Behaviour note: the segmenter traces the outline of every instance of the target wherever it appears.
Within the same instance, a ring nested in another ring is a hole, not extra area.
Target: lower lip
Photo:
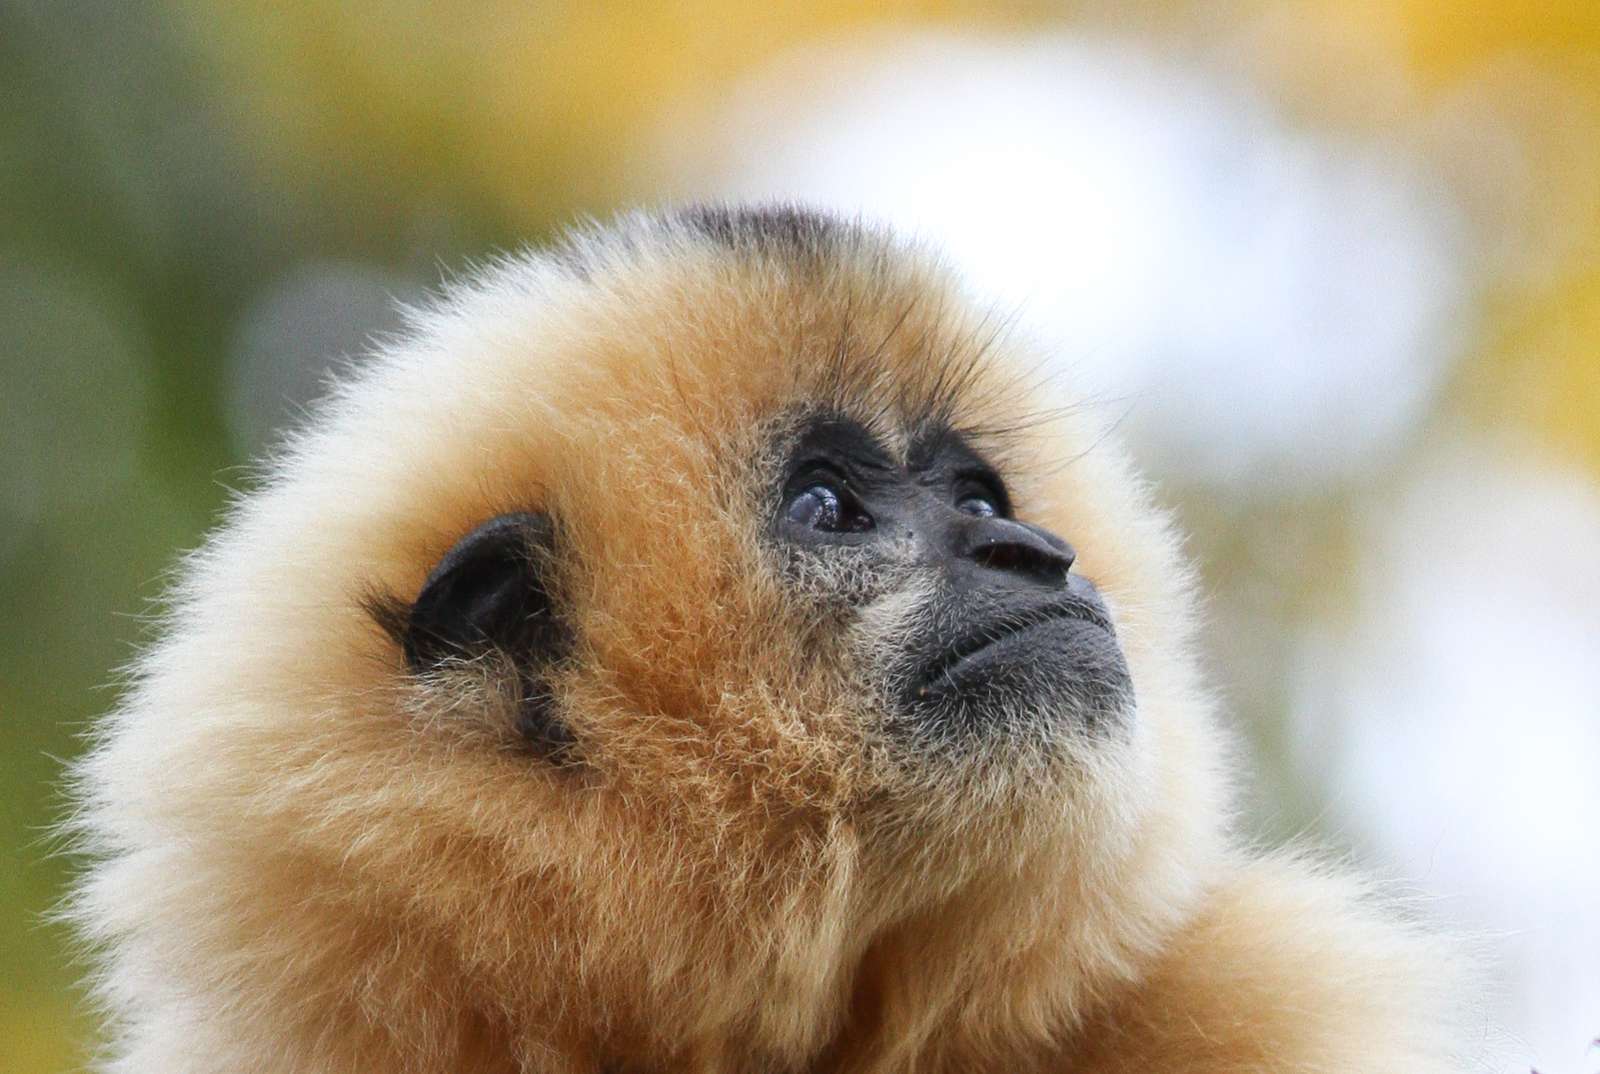
[[[1102,623],[1087,615],[1060,615],[1006,633],[970,652],[964,654],[926,679],[917,692],[918,697],[926,698],[958,686],[964,671],[974,665],[988,662],[1019,639],[1026,638],[1040,630],[1074,628],[1090,629],[1103,633],[1111,633]]]

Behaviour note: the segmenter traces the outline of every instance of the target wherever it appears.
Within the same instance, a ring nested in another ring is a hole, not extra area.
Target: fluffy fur
[[[1114,446],[1069,406],[1051,408],[1025,373],[1039,361],[969,306],[937,260],[874,230],[801,212],[708,210],[585,232],[550,254],[512,257],[453,289],[348,380],[183,570],[165,629],[77,774],[88,869],[73,911],[100,954],[96,987],[114,1025],[107,1072],[209,1072],[978,1071],[1446,1071],[1437,953],[1415,930],[1385,922],[1353,886],[1288,857],[1248,858],[1227,841],[1222,750],[1189,656],[1190,588],[1171,532]],[[785,428],[816,407],[856,415],[892,444],[928,420],[949,421],[998,462],[1022,516],[1069,536],[1112,609],[1137,692],[1137,713],[1118,734],[1019,738],[984,750],[905,746],[869,686],[875,639],[919,615],[916,578],[861,577],[871,599],[860,616],[826,605],[853,569],[845,556],[821,580],[787,569],[761,537]],[[548,510],[561,527],[555,586],[579,639],[551,687],[579,742],[579,762],[556,766],[516,746],[506,671],[488,658],[417,678],[371,609],[410,598],[454,540],[496,513]]]

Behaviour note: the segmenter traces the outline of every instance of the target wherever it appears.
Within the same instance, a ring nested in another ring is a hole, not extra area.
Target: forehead
[[[668,244],[670,271],[649,258],[606,291],[627,308],[607,312],[601,320],[617,330],[613,339],[645,342],[617,349],[619,379],[647,389],[633,397],[721,428],[776,422],[795,428],[828,414],[854,423],[901,461],[928,457],[958,441],[973,445],[1024,424],[1032,394],[1006,352],[1008,319],[968,302],[950,273],[935,260],[866,228],[788,210],[732,212],[704,210],[684,218],[687,237]]]
[[[444,360],[425,376],[455,382],[425,393],[428,424],[446,426],[437,440],[457,446],[461,464],[432,467],[453,480],[473,474],[474,487],[449,490],[452,503],[481,486],[497,505],[536,506],[608,516],[660,512],[692,490],[732,489],[752,476],[750,462],[771,463],[820,414],[850,420],[899,465],[919,463],[963,446],[1012,483],[1047,460],[1059,429],[1041,421],[1027,365],[1010,356],[1005,319],[966,302],[953,278],[933,259],[868,229],[804,217],[738,214],[685,223],[651,221],[595,236],[554,257],[516,263],[451,306],[434,322],[430,349]]]

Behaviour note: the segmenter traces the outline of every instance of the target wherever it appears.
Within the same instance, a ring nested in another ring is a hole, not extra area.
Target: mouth
[[[1114,638],[1115,630],[1103,610],[1085,602],[1064,601],[993,619],[960,639],[930,664],[922,676],[915,692],[917,697],[923,698],[958,687],[967,673],[1002,657],[1006,649],[1029,648],[1030,635],[1080,626],[1086,626]]]

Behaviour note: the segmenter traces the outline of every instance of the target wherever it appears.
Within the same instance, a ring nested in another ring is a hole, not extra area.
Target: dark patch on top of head
[[[795,205],[771,204],[754,206],[700,205],[683,210],[676,218],[693,231],[737,252],[769,253],[802,258],[818,257],[834,247],[853,230],[851,226],[829,214]]]

